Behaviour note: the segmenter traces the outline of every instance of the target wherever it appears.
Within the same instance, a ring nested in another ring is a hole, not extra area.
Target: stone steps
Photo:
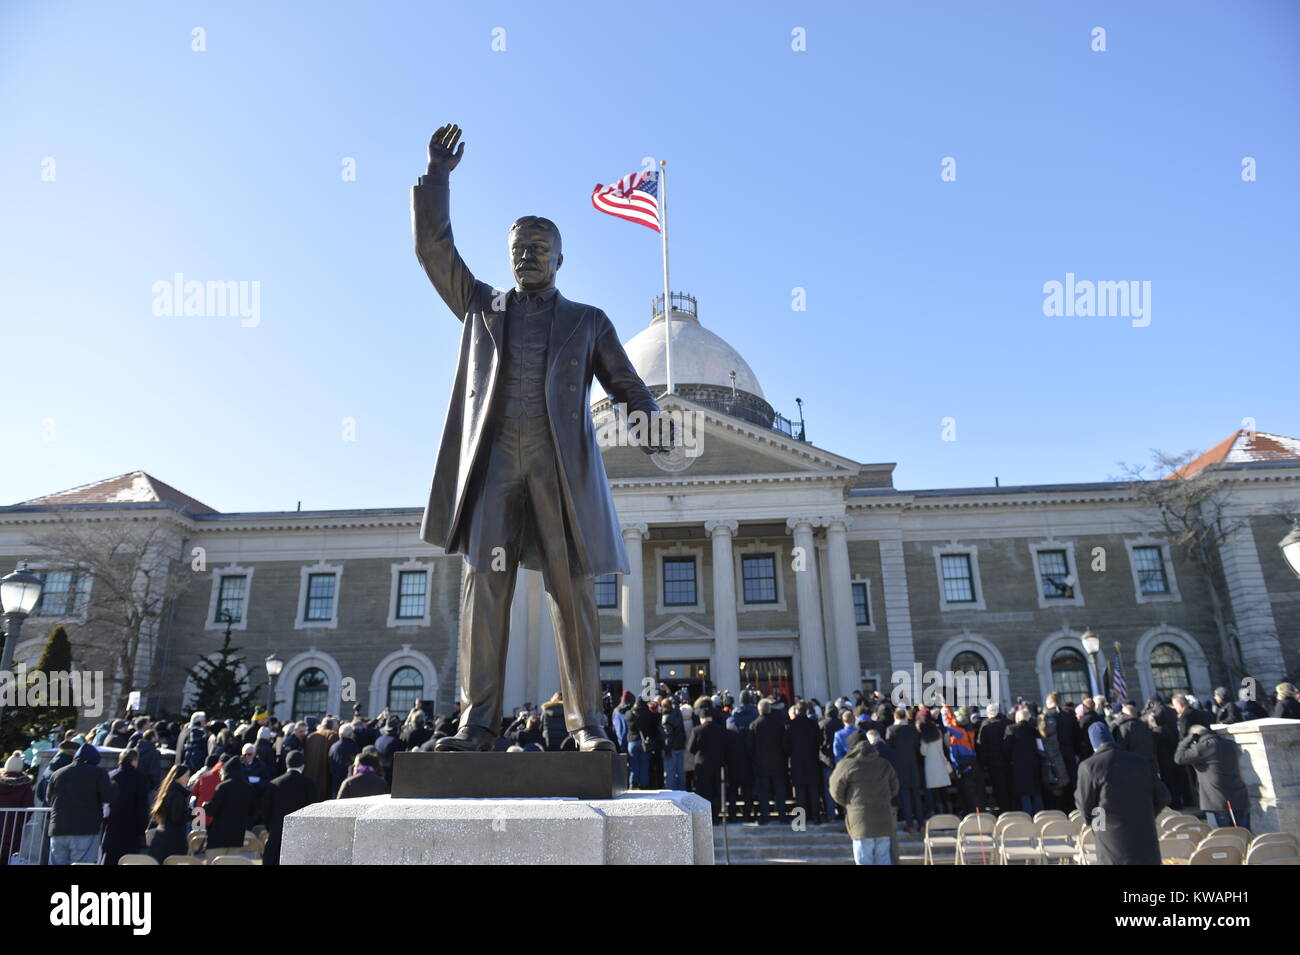
[[[713,826],[715,864],[740,865],[827,864],[853,864],[852,843],[842,823],[808,826],[802,830],[795,830],[789,825],[773,821],[761,826],[732,823],[726,827],[726,845],[722,826]],[[918,865],[923,863],[923,841],[919,834],[905,833],[899,830],[896,837],[899,864]]]

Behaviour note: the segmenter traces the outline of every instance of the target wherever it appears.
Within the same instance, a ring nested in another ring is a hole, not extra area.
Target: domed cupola
[[[732,346],[699,322],[697,300],[689,294],[674,291],[671,295],[671,321],[673,394],[711,407],[765,428],[774,428],[775,414],[750,366]],[[626,343],[625,350],[635,369],[654,394],[662,394],[667,386],[666,344],[664,326],[663,295],[653,300],[651,324]]]

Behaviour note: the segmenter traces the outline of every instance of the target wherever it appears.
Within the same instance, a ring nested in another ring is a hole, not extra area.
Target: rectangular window
[[[774,553],[765,554],[741,555],[743,597],[745,604],[777,603],[776,564]]]
[[[215,622],[221,623],[228,622],[237,623],[242,620],[245,598],[247,590],[247,577],[243,575],[228,575],[220,577],[219,593],[216,611]]]
[[[1066,552],[1062,550],[1044,550],[1037,553],[1043,598],[1048,599],[1073,599],[1074,592],[1070,576]]]
[[[970,556],[966,554],[941,554],[941,562],[945,600],[948,603],[972,603],[976,602]]]
[[[336,585],[336,575],[331,573],[309,575],[307,596],[304,619],[308,621],[332,620]]]
[[[1166,573],[1162,550],[1160,546],[1134,546],[1133,555],[1142,594],[1165,594],[1170,592],[1168,579]]]
[[[595,578],[595,590],[596,604],[599,609],[609,609],[618,607],[618,594],[619,590],[618,575],[611,573]]]
[[[856,626],[871,626],[867,592],[867,584],[863,582],[853,582],[852,589]]]
[[[42,591],[32,615],[59,616],[67,616],[76,615],[80,610],[79,589],[80,575],[73,571],[35,571],[35,575],[42,580]]]
[[[399,574],[396,618],[401,619],[422,619],[425,614],[427,595],[428,573],[422,570],[417,571],[403,571]]]
[[[664,606],[691,606],[697,604],[696,567],[695,557],[663,557],[663,568]]]

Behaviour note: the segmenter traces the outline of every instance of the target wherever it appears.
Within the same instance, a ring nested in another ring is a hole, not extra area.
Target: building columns
[[[713,681],[716,691],[731,689],[738,697],[740,686],[733,686],[739,679],[739,661],[737,603],[733,554],[733,538],[739,527],[737,520],[712,520],[705,523],[705,529],[712,539],[714,619],[714,666]]]
[[[852,519],[844,516],[828,518],[826,532],[829,583],[837,675],[840,685],[834,688],[836,697],[841,693],[852,694],[853,690],[861,689],[861,668],[852,595],[851,575],[847,544],[847,529]]]
[[[620,601],[622,620],[622,688],[639,695],[647,674],[645,632],[643,550],[643,542],[648,534],[648,526],[644,523],[622,524],[622,534],[628,559],[629,573],[622,575]]]
[[[795,577],[799,632],[800,659],[804,685],[800,696],[822,700],[830,699],[825,640],[823,630],[820,585],[817,564],[816,546],[813,535],[814,519],[805,517],[787,519],[787,526],[792,532],[795,551],[792,556]]]

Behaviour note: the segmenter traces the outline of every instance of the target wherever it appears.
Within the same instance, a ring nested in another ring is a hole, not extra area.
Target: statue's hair
[[[556,238],[558,243],[561,239],[561,232],[553,221],[545,217],[530,215],[517,219],[511,226],[509,232],[514,232],[523,228],[536,228],[550,231]]]

